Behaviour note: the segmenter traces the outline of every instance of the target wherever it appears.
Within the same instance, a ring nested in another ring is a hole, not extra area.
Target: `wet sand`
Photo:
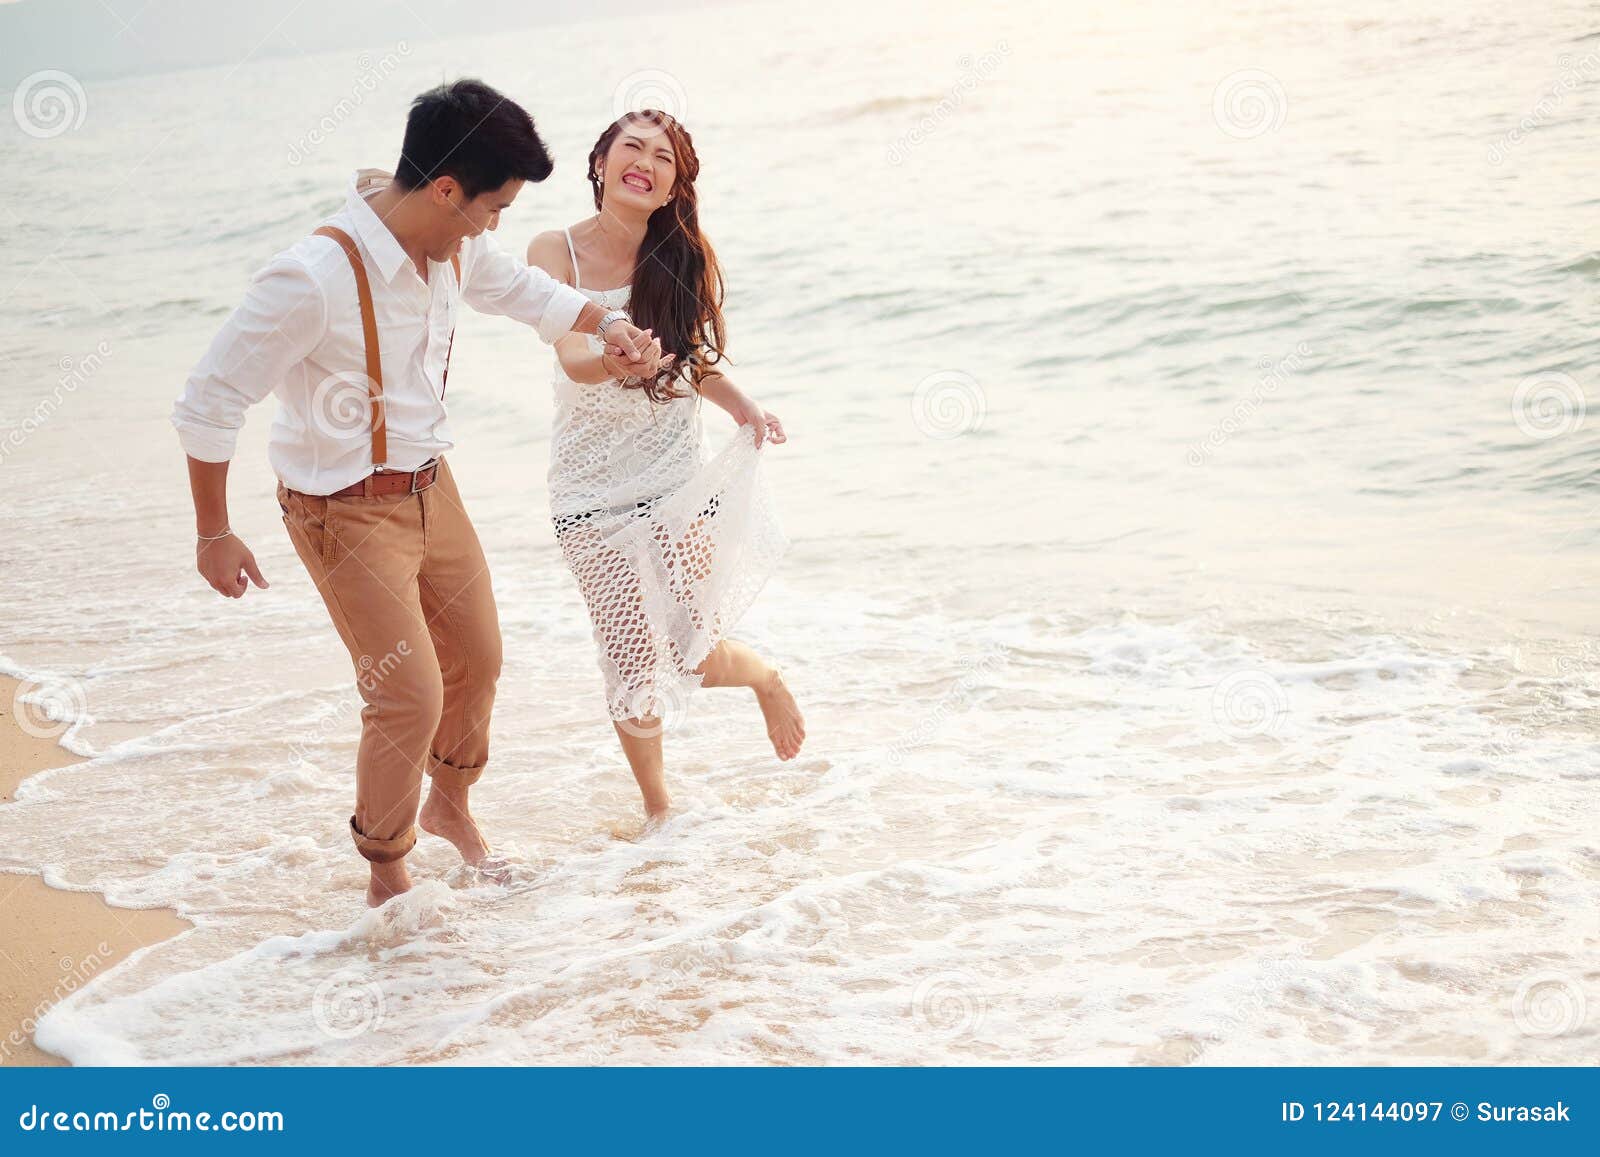
[[[65,1062],[33,1044],[36,1021],[51,1006],[142,947],[159,942],[190,926],[168,909],[138,910],[111,907],[98,894],[63,891],[46,886],[38,875],[0,874],[0,1065],[59,1065]],[[22,781],[37,772],[75,762],[78,757],[58,746],[52,738],[30,735],[18,724],[13,708],[18,681],[0,675],[0,807],[12,802]]]

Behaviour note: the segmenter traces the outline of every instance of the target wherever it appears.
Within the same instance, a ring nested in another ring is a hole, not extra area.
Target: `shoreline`
[[[127,909],[111,907],[99,893],[66,891],[47,886],[39,874],[0,873],[0,1066],[61,1066],[66,1061],[39,1048],[32,1039],[38,1020],[48,1008],[139,949],[171,937],[192,926],[170,909]],[[51,739],[27,734],[14,716],[14,697],[20,681],[0,675],[0,808],[12,803],[22,782],[36,773],[82,761]]]

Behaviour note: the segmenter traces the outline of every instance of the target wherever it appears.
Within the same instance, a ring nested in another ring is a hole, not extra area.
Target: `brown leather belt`
[[[391,495],[399,493],[413,494],[428,489],[435,483],[439,462],[435,460],[413,472],[399,472],[385,471],[375,472],[348,487],[327,496],[332,498],[349,497],[374,497]]]

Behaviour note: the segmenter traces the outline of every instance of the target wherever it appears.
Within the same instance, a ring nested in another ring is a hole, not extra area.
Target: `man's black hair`
[[[458,180],[469,198],[499,187],[514,178],[538,183],[549,176],[554,166],[529,114],[522,107],[480,80],[462,79],[427,91],[414,98],[408,118],[401,157],[395,169],[395,182],[405,190],[415,189],[435,178],[448,175]]]

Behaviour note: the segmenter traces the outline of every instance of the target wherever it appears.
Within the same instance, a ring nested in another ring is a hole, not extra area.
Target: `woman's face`
[[[645,122],[630,120],[620,130],[604,159],[604,170],[601,174],[603,203],[609,208],[631,207],[648,214],[666,204],[671,198],[677,174],[677,161],[670,138],[664,130]]]

